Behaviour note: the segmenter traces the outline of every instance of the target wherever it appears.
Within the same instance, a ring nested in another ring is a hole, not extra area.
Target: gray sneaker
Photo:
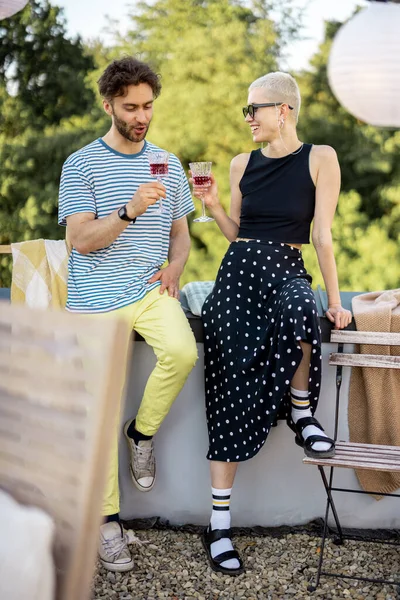
[[[119,572],[129,571],[133,569],[134,564],[127,544],[127,537],[122,527],[118,522],[112,521],[102,525],[100,528],[100,533],[98,550],[101,564],[110,571]]]
[[[154,486],[156,474],[156,469],[153,440],[140,440],[137,446],[133,439],[128,436],[127,432],[129,427],[133,420],[133,418],[124,425],[124,434],[127,441],[130,454],[130,470],[133,483],[141,492],[149,492]]]

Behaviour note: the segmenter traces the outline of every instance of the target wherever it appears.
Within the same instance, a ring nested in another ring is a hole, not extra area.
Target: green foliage
[[[59,123],[62,119],[74,115],[83,115],[89,110],[94,100],[93,92],[84,84],[87,72],[94,68],[93,58],[86,54],[79,38],[72,40],[67,39],[65,33],[65,23],[61,9],[51,5],[48,0],[32,0],[25,8],[13,17],[0,21],[0,83],[3,89],[0,95],[0,130],[11,135],[22,132],[27,127],[40,128],[49,124]]]
[[[96,106],[93,88],[86,79],[93,71],[95,64],[93,56],[87,52],[79,39],[68,40],[65,33],[65,24],[61,9],[53,6],[46,0],[32,0],[25,9],[11,18],[0,21],[0,244],[40,237],[61,238],[65,233],[57,224],[57,204],[59,179],[62,165],[67,156],[83,145],[104,132],[105,120],[100,118],[100,108]],[[0,280],[2,285],[9,285],[11,264],[8,257],[0,257]]]
[[[400,132],[376,128],[363,123],[352,116],[340,105],[330,90],[327,75],[327,63],[332,40],[340,25],[335,22],[326,24],[326,37],[311,62],[311,69],[298,77],[302,98],[299,132],[300,137],[317,144],[328,144],[333,146],[337,152],[342,171],[342,191],[333,227],[333,232],[340,287],[344,290],[367,290],[399,287],[400,283],[400,174]],[[304,255],[315,284],[323,284],[314,251],[306,248]]]
[[[132,25],[128,34],[120,43],[117,54],[133,53],[152,63],[162,76],[163,90],[155,105],[155,115],[150,134],[151,141],[177,154],[186,169],[190,161],[211,159],[225,208],[229,208],[229,162],[237,153],[249,151],[254,148],[247,128],[244,124],[241,108],[246,103],[248,86],[256,78],[267,72],[277,68],[277,58],[285,39],[279,38],[272,20],[268,17],[267,2],[248,3],[225,0],[157,0],[154,4],[140,3],[132,17]],[[184,276],[184,282],[196,279],[213,279],[220,261],[228,245],[215,224],[206,225],[191,223],[192,250]]]
[[[391,239],[379,220],[371,221],[361,209],[361,198],[357,192],[351,191],[342,193],[332,229],[335,254],[341,290],[355,291],[378,290],[397,288],[399,284],[399,250],[398,243]],[[303,247],[303,257],[308,270],[313,277],[313,288],[318,285],[325,286],[318,265],[316,253],[312,246]]]
[[[234,155],[254,149],[247,126],[243,122],[241,107],[246,103],[248,85],[256,78],[269,71],[278,69],[287,44],[300,34],[300,15],[290,0],[157,0],[139,2],[132,11],[128,33],[111,48],[106,48],[98,41],[84,47],[79,39],[68,40],[62,11],[45,0],[32,0],[29,6],[11,19],[0,21],[0,244],[40,237],[61,238],[65,231],[57,225],[58,184],[62,165],[67,156],[107,131],[109,124],[98,97],[96,81],[110,59],[125,54],[135,54],[152,63],[162,76],[163,90],[155,105],[155,116],[148,139],[177,154],[186,168],[191,160],[212,160],[224,207],[229,210],[229,164]],[[298,76],[303,98],[299,134],[307,142],[332,145],[338,153],[342,171],[342,192],[333,228],[333,233],[341,290],[365,290],[399,287],[400,266],[400,132],[377,129],[356,120],[339,105],[329,88],[326,67],[331,41],[340,24],[328,22],[325,40],[313,58],[311,68]],[[195,224],[190,216],[192,251],[182,281],[213,279],[228,245],[215,223]],[[304,258],[315,284],[323,284],[315,252],[311,246],[304,248]],[[0,256],[0,276],[3,286],[10,283],[9,262]],[[270,16],[278,12],[282,15],[277,25]]]

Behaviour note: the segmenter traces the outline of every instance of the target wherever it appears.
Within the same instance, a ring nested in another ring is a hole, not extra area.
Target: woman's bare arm
[[[232,159],[230,171],[231,203],[230,208],[230,216],[228,216],[220,202],[218,194],[218,187],[214,177],[212,175],[212,184],[208,191],[203,195],[206,206],[218,225],[221,231],[227,239],[231,242],[235,240],[239,231],[242,196],[240,191],[239,184],[249,160],[249,154],[240,154]],[[200,199],[203,192],[197,191],[194,185],[194,195]]]
[[[351,321],[351,312],[342,308],[338,282],[336,263],[334,255],[331,230],[340,190],[340,169],[335,150],[329,146],[317,146],[312,149],[317,170],[316,191],[316,200],[312,241],[317,253],[318,261],[325,284],[328,298],[328,306],[327,317],[335,324],[335,328],[340,329],[346,327]]]

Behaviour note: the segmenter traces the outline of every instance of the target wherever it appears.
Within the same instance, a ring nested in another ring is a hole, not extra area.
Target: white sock
[[[232,488],[228,489],[218,489],[212,487],[213,510],[211,516],[210,525],[212,530],[217,529],[229,529],[231,524],[231,518],[229,505]],[[229,538],[223,538],[211,544],[210,549],[213,558],[224,552],[233,550],[233,546]],[[237,569],[240,565],[238,559],[230,559],[221,563],[222,567],[229,569]]]
[[[296,423],[299,419],[312,416],[309,399],[309,391],[299,390],[292,387],[290,388],[291,394],[291,400],[292,410],[291,414],[293,422]],[[302,431],[302,436],[305,441],[310,435],[319,435],[323,437],[328,437],[323,431],[313,425],[309,425]],[[313,450],[323,452],[329,450],[331,447],[331,443],[319,442],[315,442],[311,445]]]

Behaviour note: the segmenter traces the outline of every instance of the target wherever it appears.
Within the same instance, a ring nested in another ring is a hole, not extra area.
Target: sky
[[[324,20],[335,20],[342,21],[350,17],[357,5],[367,6],[366,0],[294,0],[295,5],[305,7],[303,35],[306,39],[293,43],[282,68],[295,71],[307,67],[310,58],[318,48],[318,44],[322,41],[324,32]],[[105,40],[111,39],[104,30],[107,25],[107,16],[119,21],[121,30],[124,31],[126,27],[126,18],[129,11],[129,7],[134,8],[135,0],[91,0],[54,0],[54,3],[64,8],[69,33],[72,35],[79,34],[85,39],[99,37]]]

